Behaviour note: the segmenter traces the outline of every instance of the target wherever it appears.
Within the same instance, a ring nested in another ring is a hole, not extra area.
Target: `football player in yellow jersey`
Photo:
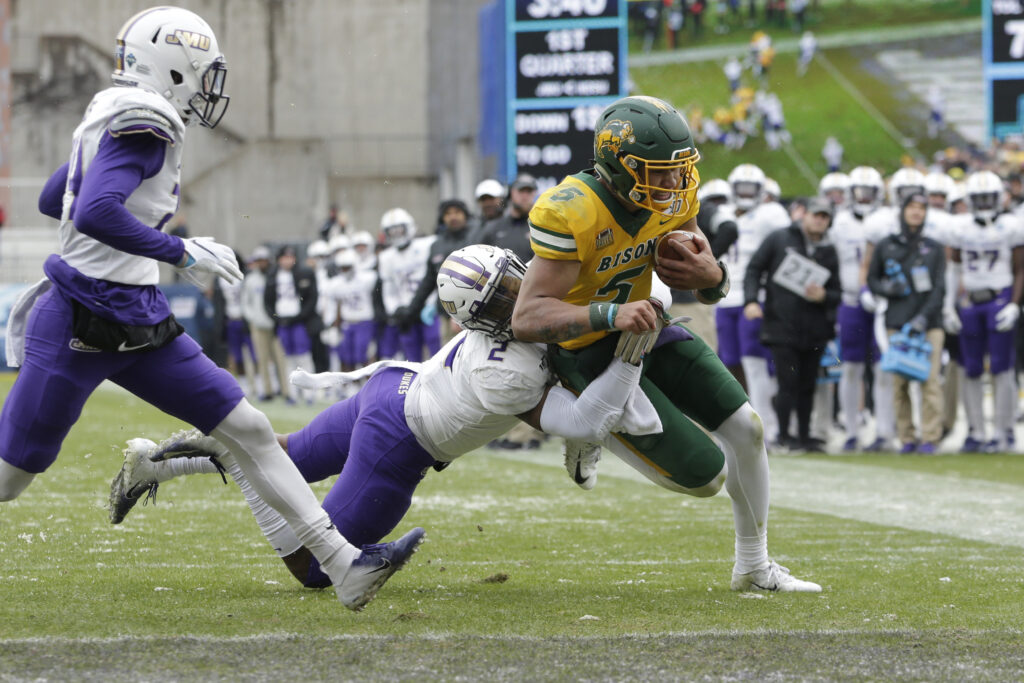
[[[751,407],[742,388],[705,343],[680,325],[664,326],[664,314],[649,301],[653,271],[671,288],[695,290],[702,303],[714,303],[727,293],[730,279],[723,264],[716,262],[696,222],[699,156],[686,121],[671,105],[653,97],[626,97],[610,105],[598,119],[595,134],[595,168],[566,178],[539,198],[529,216],[531,240],[536,257],[530,263],[515,308],[512,323],[517,340],[551,343],[551,364],[565,386],[578,393],[604,369],[613,355],[623,355],[632,336],[646,337],[654,347],[643,359],[641,386],[662,419],[663,433],[641,437],[616,435],[635,457],[627,462],[666,488],[699,496],[715,495],[724,482],[732,501],[736,531],[736,554],[731,589],[818,593],[820,585],[797,579],[767,556],[769,474],[761,420]],[[680,246],[678,260],[664,260],[655,268],[657,237],[676,228],[694,232],[700,250],[694,253]]]

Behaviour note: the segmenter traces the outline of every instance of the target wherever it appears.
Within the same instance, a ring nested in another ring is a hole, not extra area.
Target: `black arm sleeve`
[[[720,258],[732,245],[738,238],[738,228],[736,223],[730,220],[721,223],[709,241],[713,254],[716,258]]]

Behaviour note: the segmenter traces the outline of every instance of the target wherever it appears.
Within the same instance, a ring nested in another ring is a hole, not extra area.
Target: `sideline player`
[[[615,427],[642,434],[661,430],[655,411],[637,387],[644,342],[654,343],[655,333],[640,335],[618,349],[607,370],[578,396],[553,384],[544,346],[513,340],[509,324],[525,266],[513,252],[488,245],[473,245],[451,253],[438,269],[437,290],[442,306],[464,329],[426,363],[383,362],[351,375],[301,375],[298,380],[321,385],[371,375],[357,396],[330,406],[297,433],[277,437],[308,482],[340,474],[323,502],[337,528],[355,543],[374,543],[391,531],[410,507],[413,491],[431,467],[440,472],[457,457],[489,443],[522,420],[555,435],[574,440],[566,446],[567,467],[580,487],[591,488],[596,480],[596,459],[590,442],[599,442]],[[155,490],[159,483],[187,473],[217,472],[214,460],[176,455],[214,456],[238,483],[268,541],[300,582],[309,587],[323,587],[331,582],[286,523],[257,496],[237,468],[223,461],[224,448],[217,440],[194,432],[172,437],[159,446],[146,438],[130,440],[124,465],[111,487],[111,521],[118,524],[147,489]]]
[[[990,171],[976,171],[966,179],[966,194],[971,213],[955,217],[955,229],[949,231],[950,267],[953,271],[951,284],[964,294],[962,300],[956,302],[956,311],[944,311],[946,326],[959,333],[961,358],[965,373],[964,388],[964,403],[968,426],[968,434],[962,447],[962,452],[1007,452],[1015,449],[1014,427],[1017,402],[1017,390],[1014,368],[1014,339],[1024,293],[1024,233],[1019,219],[1013,214],[1002,210],[1004,191],[1001,177]],[[993,437],[986,441],[985,434],[983,375],[986,369],[986,355],[993,388]]]
[[[679,247],[680,260],[667,261],[658,266],[658,274],[669,287],[695,290],[704,304],[722,299],[728,290],[728,272],[714,258],[696,223],[698,175],[694,167],[699,157],[686,121],[670,104],[652,97],[626,97],[608,106],[597,120],[595,136],[595,168],[568,177],[540,197],[530,215],[531,238],[536,255],[527,271],[512,321],[516,338],[557,344],[551,355],[554,369],[566,386],[579,392],[591,382],[611,357],[622,332],[643,333],[657,328],[658,315],[648,301],[658,236],[679,228],[695,233],[699,254]],[[684,328],[672,327],[661,333],[660,344],[646,357],[640,386],[657,408],[664,429],[661,434],[644,437],[625,436],[620,439],[648,467],[684,487],[701,487],[727,471],[726,486],[733,503],[736,557],[731,584],[733,590],[818,592],[820,585],[798,579],[767,556],[769,473],[761,420],[750,405],[743,390],[710,348],[692,335],[676,336]],[[711,432],[713,442],[694,422]]]
[[[248,403],[240,387],[228,372],[217,367],[175,320],[158,284],[158,260],[171,264],[194,283],[212,275],[233,282],[242,279],[232,249],[209,238],[182,239],[161,231],[176,212],[185,129],[196,124],[214,128],[229,104],[224,89],[227,66],[211,27],[195,13],[172,7],[158,7],[136,13],[118,33],[114,86],[96,94],[74,134],[69,163],[60,167],[47,182],[38,202],[42,213],[60,220],[61,253],[49,256],[43,267],[47,276],[20,299],[10,318],[8,346],[13,364],[23,366],[0,414],[0,501],[11,501],[56,460],[64,439],[93,390],[106,378],[168,413],[218,437],[264,499],[280,513],[332,577],[339,600],[351,609],[360,610],[414,551],[424,532],[418,528],[394,543],[361,551],[342,537],[277,442],[267,418]]]

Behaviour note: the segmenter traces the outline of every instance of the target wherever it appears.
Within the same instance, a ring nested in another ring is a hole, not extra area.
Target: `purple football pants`
[[[69,301],[54,288],[38,299],[30,315],[27,328],[25,361],[0,413],[0,456],[8,463],[31,473],[42,473],[55,461],[66,436],[79,417],[86,400],[103,380],[108,379],[161,410],[192,425],[208,434],[243,400],[243,391],[229,373],[215,365],[192,338],[183,334],[161,349],[143,352],[127,353],[75,350],[72,344],[72,309]]]
[[[305,427],[287,438],[289,455],[307,482],[320,481],[334,475],[339,475],[322,505],[341,534],[356,547],[378,542],[395,528],[410,507],[413,492],[435,461],[418,443],[406,423],[404,405],[408,389],[416,373],[399,368],[389,368],[374,374],[355,396],[334,404],[322,412]],[[326,578],[315,565],[306,583],[317,583]]]
[[[984,358],[987,353],[989,357],[989,370],[993,376],[1014,368],[1015,352],[1014,346],[1015,328],[1005,332],[996,331],[995,314],[1009,302],[1012,291],[1007,287],[995,300],[982,304],[977,304],[959,308],[959,313],[962,323],[960,338],[961,361],[968,378],[978,378],[984,373]]]
[[[858,305],[852,306],[841,303],[838,309],[837,318],[839,330],[840,354],[841,361],[863,363],[867,361],[869,350],[872,361],[880,358],[880,351],[875,341],[874,330],[874,316]]]
[[[344,327],[341,344],[336,348],[340,362],[344,365],[357,366],[365,365],[368,360],[367,355],[369,344],[373,340],[376,329],[376,324],[373,320],[349,323]]]
[[[305,326],[302,322],[288,325],[282,325],[277,328],[276,333],[287,356],[294,356],[311,352],[312,344]]]
[[[718,355],[724,365],[728,367],[740,365],[742,357],[751,357],[762,358],[771,361],[772,357],[771,353],[760,341],[759,336],[761,325],[761,319],[749,320],[743,315],[743,306],[735,307],[718,307],[715,312],[718,341]]]
[[[241,319],[228,319],[226,323],[226,340],[230,356],[240,369],[244,367],[244,358],[243,353],[247,348],[250,358],[255,359],[255,354],[251,338],[246,331],[245,322]]]

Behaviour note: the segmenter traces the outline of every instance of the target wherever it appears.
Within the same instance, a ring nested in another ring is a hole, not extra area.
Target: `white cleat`
[[[147,494],[146,500],[155,500],[156,492],[159,485],[156,478],[157,466],[149,459],[158,450],[158,444],[148,439],[137,438],[127,441],[128,446],[124,451],[124,461],[121,469],[111,484],[109,503],[110,523],[119,524],[133,507],[142,499],[143,494]]]
[[[798,579],[792,576],[788,569],[778,564],[772,559],[766,567],[743,574],[738,573],[734,570],[730,587],[734,591],[796,592],[804,592],[817,593],[822,591],[821,586],[815,583]]]
[[[563,444],[563,451],[565,467],[573,481],[584,490],[592,490],[596,484],[598,471],[598,465],[601,455],[601,444],[594,443],[573,439],[564,439]]]

